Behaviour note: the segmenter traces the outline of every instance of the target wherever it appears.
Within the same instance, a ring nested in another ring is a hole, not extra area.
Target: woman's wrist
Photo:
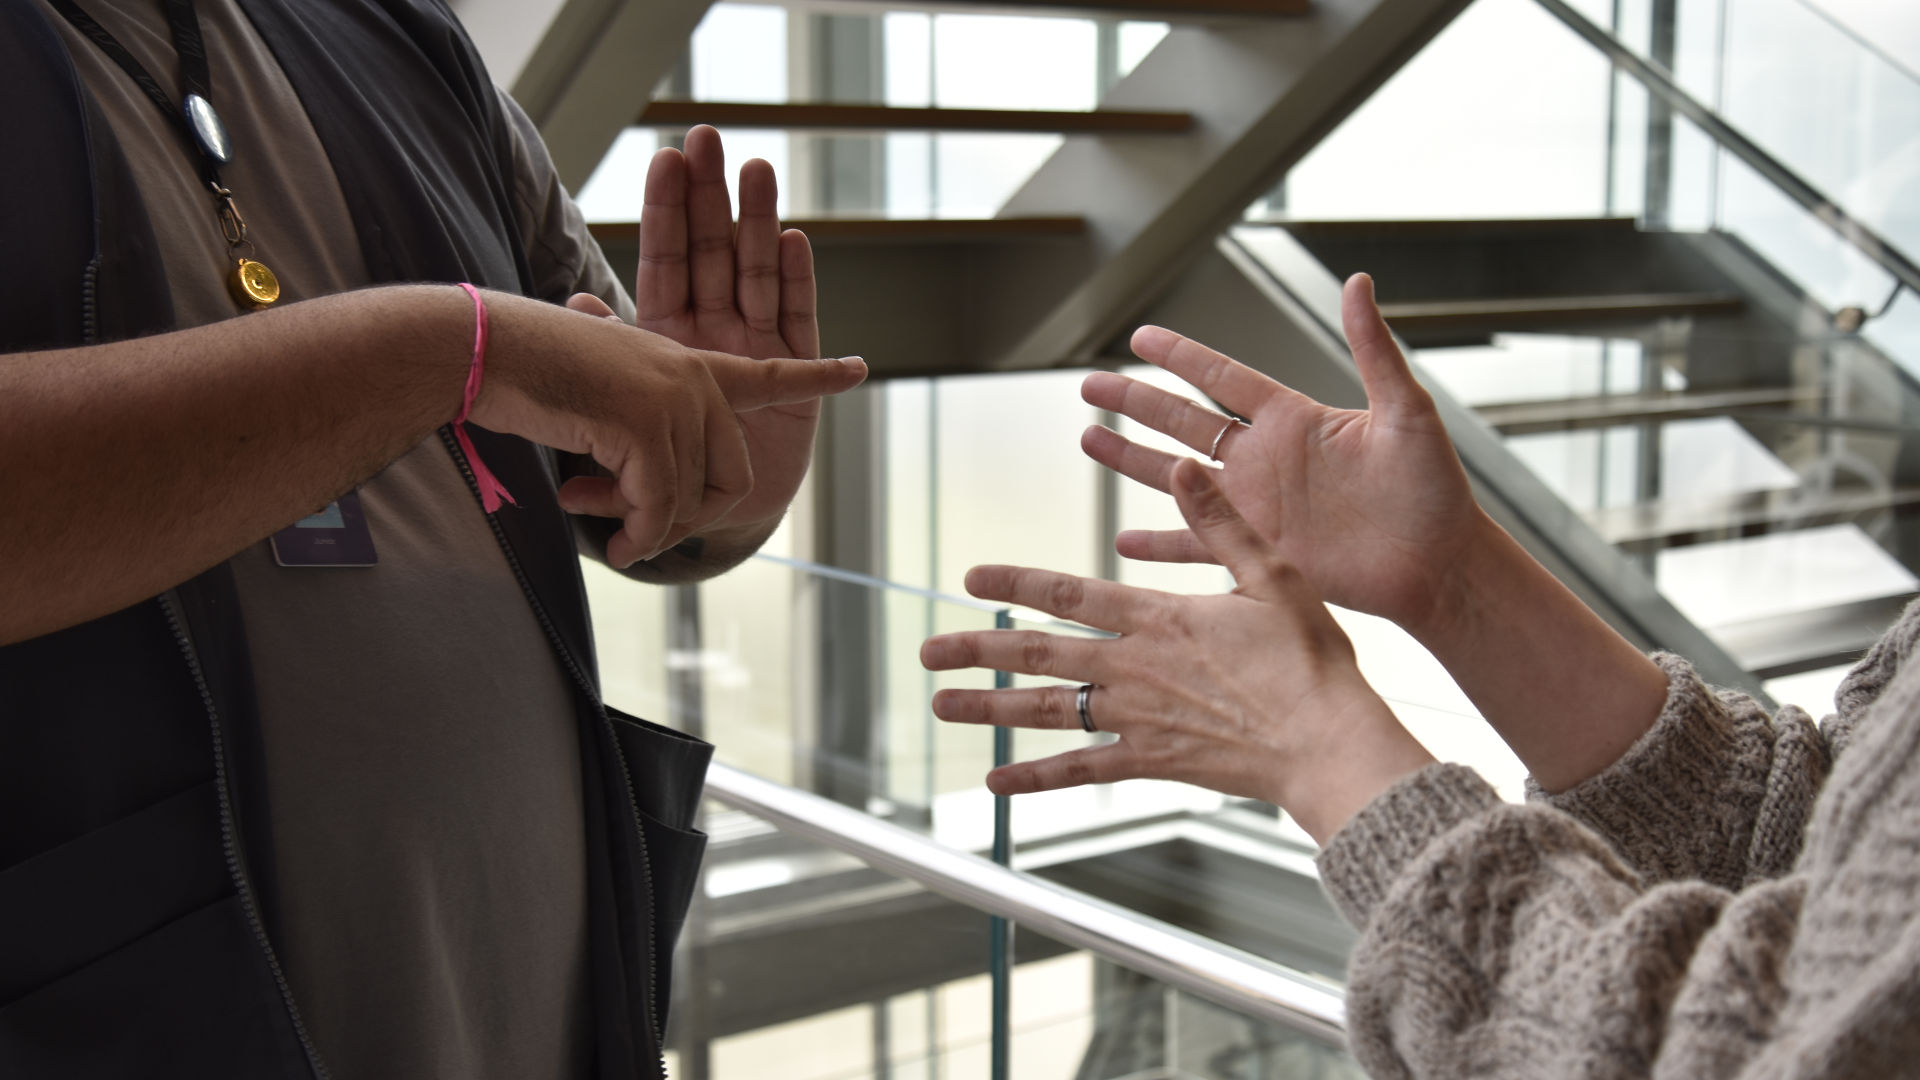
[[[1316,841],[1324,845],[1350,818],[1397,781],[1433,763],[1434,759],[1398,720],[1384,700],[1362,681],[1349,696],[1351,704],[1335,714],[1301,719],[1315,726],[1321,736],[1311,751],[1298,757],[1272,778],[1268,798],[1287,811]]]
[[[1432,618],[1407,630],[1440,661],[1489,723],[1548,791],[1562,790],[1606,768],[1653,724],[1665,699],[1666,677],[1650,659],[1597,615],[1504,530],[1482,513],[1477,533],[1442,586]]]
[[[1511,600],[1515,588],[1524,585],[1526,567],[1534,562],[1512,537],[1476,505],[1471,534],[1442,572],[1435,575],[1433,591],[1422,618],[1402,622],[1401,627],[1431,652],[1439,654],[1448,647],[1477,637],[1488,622],[1499,620],[1499,606]]]

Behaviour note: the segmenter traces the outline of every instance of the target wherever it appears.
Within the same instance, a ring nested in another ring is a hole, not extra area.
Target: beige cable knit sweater
[[[1706,689],[1683,659],[1657,657],[1670,678],[1669,698],[1656,725],[1608,770],[1566,792],[1511,806],[1468,768],[1438,764],[1406,779],[1377,798],[1336,835],[1319,858],[1324,885],[1340,909],[1364,933],[1350,961],[1348,1013],[1352,1051],[1375,1077],[1498,1077],[1847,1078],[1920,1076],[1920,697],[1920,603],[1914,604],[1842,684],[1837,715],[1818,728],[1794,706],[1771,717],[1745,694]]]

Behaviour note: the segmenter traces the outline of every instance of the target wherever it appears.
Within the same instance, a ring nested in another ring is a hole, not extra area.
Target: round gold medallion
[[[239,303],[257,309],[268,307],[280,298],[280,285],[274,274],[265,264],[242,257],[228,279],[230,291]]]

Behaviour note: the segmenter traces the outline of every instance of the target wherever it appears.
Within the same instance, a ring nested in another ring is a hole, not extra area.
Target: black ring
[[[1076,708],[1081,725],[1086,732],[1093,733],[1098,731],[1090,715],[1090,699],[1092,691],[1096,688],[1096,684],[1088,683],[1079,687],[1076,697]]]

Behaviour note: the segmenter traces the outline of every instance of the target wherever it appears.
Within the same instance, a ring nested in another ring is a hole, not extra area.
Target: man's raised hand
[[[783,357],[813,358],[819,355],[815,281],[810,245],[799,230],[781,230],[776,212],[777,186],[771,165],[752,159],[740,171],[740,217],[736,228],[725,180],[724,151],[717,131],[702,125],[688,132],[685,153],[668,147],[656,153],[647,175],[635,293],[638,326],[690,346],[758,359]],[[819,411],[818,398],[742,411],[740,419],[755,480],[752,493],[712,525],[719,529],[764,533],[783,515],[806,472]]]

